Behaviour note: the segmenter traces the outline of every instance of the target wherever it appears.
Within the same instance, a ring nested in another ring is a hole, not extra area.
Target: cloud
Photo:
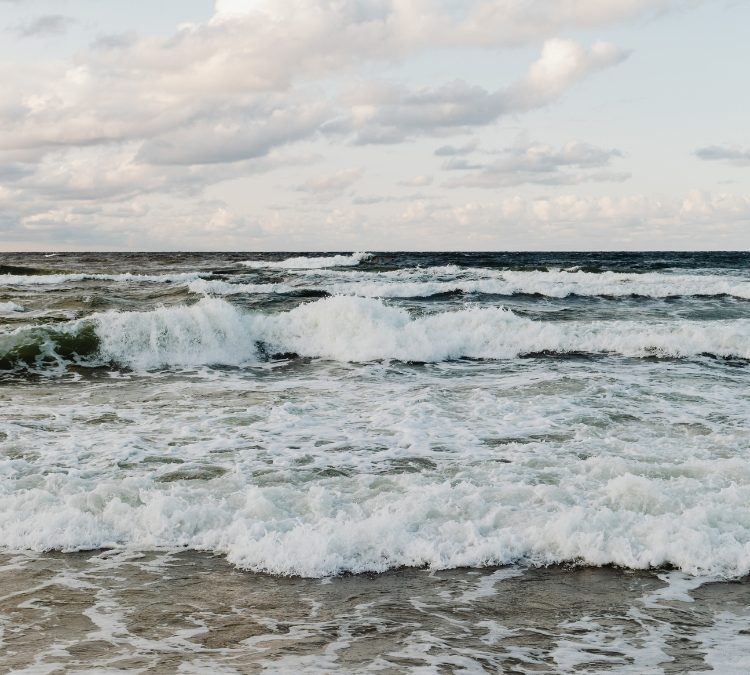
[[[510,195],[501,199],[447,202],[440,197],[416,197],[405,200],[368,201],[359,208],[333,209],[322,203],[317,213],[313,202],[293,211],[274,211],[252,218],[217,200],[167,202],[157,195],[144,195],[123,203],[53,204],[32,214],[18,216],[13,199],[7,204],[0,200],[0,228],[3,232],[1,248],[11,249],[16,241],[44,248],[138,248],[144,250],[204,249],[209,250],[282,250],[327,250],[333,241],[341,250],[356,248],[355,244],[371,250],[479,249],[490,250],[596,250],[733,249],[750,247],[750,199],[747,195],[693,191],[674,198],[659,198],[639,193],[623,196],[594,196],[571,193],[553,197],[524,198]],[[316,227],[310,227],[311,209],[315,218]]]
[[[270,100],[260,99],[253,104],[217,114],[201,116],[195,121],[146,141],[139,152],[139,159],[150,164],[163,165],[187,165],[229,163],[267,155],[271,150],[298,140],[313,136],[332,113],[324,104],[292,102],[289,98],[274,99]]]
[[[454,0],[340,0],[336,2],[321,0],[296,0],[292,3],[275,0],[216,0],[214,24],[245,22],[262,23],[286,27],[290,35],[297,37],[300,24],[308,27],[307,36],[299,30],[301,42],[318,41],[323,52],[329,54],[343,47],[350,53],[373,57],[398,58],[428,46],[515,46],[545,39],[571,28],[590,28],[667,10],[685,4],[680,0],[514,0],[468,0],[459,3]],[[329,44],[324,38],[334,38]]]
[[[373,161],[401,161],[391,148],[353,151],[351,143],[397,143],[425,137],[444,139],[435,154],[474,179],[509,181],[512,174],[537,183],[573,183],[613,174],[607,160],[597,165],[573,162],[563,149],[548,148],[547,166],[539,157],[537,166],[509,153],[498,158],[500,165],[470,160],[476,142],[452,145],[447,138],[552,104],[583,79],[623,61],[627,53],[603,42],[589,47],[555,36],[671,8],[669,0],[352,0],[216,0],[214,16],[205,22],[180,24],[170,36],[104,35],[69,59],[0,63],[0,226],[3,240],[60,242],[72,246],[100,242],[102,246],[209,247],[285,246],[285,237],[301,247],[319,245],[326,232],[341,246],[367,234],[368,211],[382,209],[381,218],[372,220],[370,235],[388,244],[390,215],[404,206],[392,195],[354,198],[352,208],[332,210],[326,200],[347,192],[362,175],[358,168],[330,173],[330,163],[307,180],[294,171],[281,183],[312,196],[284,202],[277,193],[270,197],[285,208],[265,203],[263,194],[245,195],[252,217],[206,196],[208,186],[306,161],[329,150],[311,144],[338,145],[337,153],[371,152]],[[366,81],[357,87],[346,89],[357,78],[401,71],[392,67],[428,50],[543,44],[538,59],[506,86],[483,88],[461,78],[430,86]],[[67,17],[52,15],[23,24],[29,35],[52,34],[69,26]],[[409,195],[413,213],[448,214],[454,207],[421,195]],[[320,208],[321,233],[310,228],[310,209]],[[301,201],[306,208],[295,220],[289,212]],[[430,172],[410,163],[408,173]]]
[[[93,50],[108,50],[123,49],[131,46],[137,42],[137,35],[131,31],[127,33],[123,33],[107,34],[101,35],[96,39],[90,45]]]
[[[409,241],[392,241],[393,248],[424,248],[418,242],[427,242],[432,249],[451,249],[460,241],[462,250],[548,250],[552,248],[560,250],[706,250],[747,248],[750,244],[750,196],[736,194],[692,191],[681,197],[666,199],[640,194],[633,194],[621,197],[568,194],[552,197],[523,198],[515,195],[492,201],[471,201],[455,204],[426,200],[407,206],[400,215],[401,231],[410,233]]]
[[[501,116],[521,113],[545,106],[557,99],[577,82],[595,71],[618,64],[627,58],[627,53],[608,43],[597,42],[589,49],[574,41],[554,39],[545,42],[540,55],[520,80],[506,88],[490,92],[481,87],[459,80],[435,87],[425,87],[414,89],[381,83],[364,84],[349,92],[344,100],[352,106],[350,126],[357,134],[356,139],[358,144],[379,144],[398,143],[416,136],[454,132],[493,123]]]
[[[529,141],[522,137],[512,146],[502,151],[499,158],[488,164],[477,164],[461,158],[450,158],[442,167],[447,170],[458,171],[473,171],[466,175],[446,182],[446,187],[466,187],[494,188],[516,186],[524,184],[559,185],[570,185],[596,181],[624,181],[630,174],[610,170],[611,161],[622,156],[621,152],[615,149],[605,149],[581,142],[569,142],[558,149],[546,144]]]
[[[478,141],[474,139],[461,146],[445,145],[439,147],[434,151],[435,156],[446,157],[455,157],[469,154],[475,151],[478,146]]]
[[[575,83],[593,72],[619,64],[627,58],[628,53],[612,44],[600,41],[593,44],[588,51],[580,44],[572,40],[552,39],[545,42],[539,59],[531,65],[525,77],[509,89],[506,94],[507,105],[516,112],[526,111],[546,105],[559,97]]]
[[[737,145],[715,146],[708,146],[698,149],[695,153],[698,158],[708,161],[718,161],[737,166],[750,166],[750,150]]]
[[[65,33],[68,28],[73,21],[71,18],[63,15],[55,14],[53,15],[42,15],[26,23],[16,27],[15,32],[24,37],[32,37],[58,35]]]
[[[364,171],[360,168],[343,169],[331,174],[327,174],[314,177],[306,181],[297,187],[297,190],[312,193],[336,193],[341,192],[349,188],[361,178]]]

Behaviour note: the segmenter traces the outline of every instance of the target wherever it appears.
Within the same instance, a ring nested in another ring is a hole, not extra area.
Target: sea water
[[[629,672],[747,672],[746,576],[750,571],[750,256],[741,253],[563,254],[358,254],[5,254],[0,262],[0,644],[14,656],[13,669],[46,672],[75,667],[180,669],[184,672],[400,671]]]

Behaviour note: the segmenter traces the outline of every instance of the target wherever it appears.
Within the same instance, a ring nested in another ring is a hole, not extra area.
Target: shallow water
[[[0,611],[2,615],[3,672],[53,673],[74,671],[216,673],[289,672],[592,673],[611,670],[620,673],[746,672],[750,664],[750,636],[748,630],[750,591],[749,583],[703,583],[676,571],[655,573],[604,568],[566,568],[526,569],[514,567],[435,571],[410,569],[329,579],[286,578],[238,571],[220,558],[205,554],[129,554],[106,551],[85,554],[7,555],[0,562]]]
[[[750,572],[750,271],[747,254],[656,254],[330,254],[312,258],[289,254],[116,254],[4,255],[0,263],[0,549],[6,557],[0,576],[3,638],[17,668],[96,663],[98,668],[176,668],[300,669],[382,670],[564,672],[700,672],[743,664],[745,576]]]

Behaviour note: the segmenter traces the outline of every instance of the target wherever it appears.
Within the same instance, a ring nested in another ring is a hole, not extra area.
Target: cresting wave
[[[0,313],[4,313],[8,314],[15,313],[19,313],[25,311],[23,306],[13,302],[0,302]]]
[[[452,266],[376,273],[370,272],[330,272],[317,273],[309,279],[303,276],[292,285],[288,283],[264,284],[233,283],[202,280],[188,284],[191,292],[218,295],[289,293],[293,289],[310,288],[335,294],[385,298],[410,298],[427,297],[454,292],[507,296],[523,294],[560,298],[575,296],[629,297],[634,296],[657,298],[684,296],[728,296],[750,300],[750,281],[740,277],[713,275],[667,274],[653,273],[634,274],[609,272],[595,273],[580,271],[525,271],[465,270]]]
[[[294,257],[279,261],[245,261],[240,264],[255,269],[321,269],[331,267],[342,267],[359,265],[363,261],[372,257],[371,254],[364,252],[356,252],[349,255],[338,255],[326,257],[314,257],[306,256]]]
[[[259,361],[267,355],[288,354],[346,362],[393,360],[413,362],[436,362],[461,358],[502,359],[545,353],[578,353],[687,358],[702,355],[750,360],[750,320],[690,321],[651,323],[620,320],[604,322],[545,322],[520,317],[503,308],[470,308],[414,317],[402,308],[392,307],[377,299],[336,296],[304,304],[285,313],[242,312],[222,299],[206,298],[193,305],[161,308],[145,312],[105,312],[52,329],[28,328],[0,335],[0,368],[43,367],[68,361],[83,365],[115,365],[138,370],[209,365],[240,365]]]

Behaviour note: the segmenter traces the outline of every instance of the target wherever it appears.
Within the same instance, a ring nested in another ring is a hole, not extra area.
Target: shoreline
[[[413,668],[531,672],[595,672],[605,666],[623,672],[686,672],[741,662],[750,638],[744,631],[750,614],[750,578],[707,583],[676,571],[651,571],[557,565],[544,568],[493,567],[432,570],[410,568],[316,579],[276,576],[239,570],[217,555],[192,551],[140,553],[109,549],[97,552],[0,555],[0,643],[7,656],[3,672],[57,672],[78,667],[169,672],[358,672],[363,671],[406,672]]]

